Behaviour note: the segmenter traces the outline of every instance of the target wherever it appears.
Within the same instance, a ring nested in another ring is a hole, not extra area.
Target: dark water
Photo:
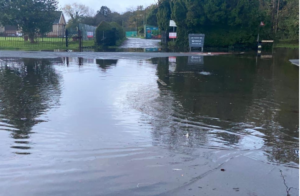
[[[299,68],[289,63],[288,59],[298,57],[296,51],[279,51],[271,58],[257,58],[252,55],[214,56],[201,58],[188,57],[166,58],[146,60],[105,60],[66,58],[40,60],[36,59],[2,58],[0,64],[0,195],[148,195],[167,194],[201,178],[209,171],[220,166],[236,157],[245,157],[255,162],[248,161],[242,166],[253,168],[249,175],[259,167],[272,171],[276,166],[287,172],[286,178],[298,179],[299,113]],[[267,190],[274,195],[282,193],[273,188]],[[252,185],[247,185],[253,190],[260,189]],[[244,196],[249,192],[238,192]],[[167,84],[162,86],[158,79]],[[232,193],[224,191],[227,195]]]

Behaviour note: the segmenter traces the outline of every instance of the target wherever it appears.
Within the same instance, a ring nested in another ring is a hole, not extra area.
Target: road
[[[160,47],[159,42],[160,44],[160,40],[149,39],[133,38],[128,38],[123,44],[120,48],[158,48]]]
[[[42,51],[44,52],[36,51],[10,51],[0,50],[0,58],[6,57],[11,58],[9,57],[16,58],[14,57],[27,58],[47,58],[70,57],[75,57],[91,59],[133,59],[138,60],[173,56],[171,57],[186,56],[209,56],[225,54],[229,54],[230,53],[218,52],[209,52],[205,53],[199,52],[191,52],[193,53],[187,52],[135,52],[137,51],[131,52],[133,51],[125,49],[136,49],[155,48],[160,48],[160,40],[145,39],[137,38],[128,38],[120,48],[125,50],[122,52],[50,52]]]
[[[163,57],[167,57],[174,56],[172,57],[185,56],[211,56],[216,55],[227,54],[229,53],[187,53],[179,52],[181,53],[169,52],[171,53],[165,52],[50,52],[30,51],[0,51],[0,58],[6,57],[7,58],[13,58],[17,57],[22,58],[37,58],[41,59],[44,58],[49,59],[47,58],[69,57],[74,57],[90,59],[127,59],[138,60],[156,58]]]

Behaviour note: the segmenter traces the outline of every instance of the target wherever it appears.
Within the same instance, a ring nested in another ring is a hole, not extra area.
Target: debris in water
[[[188,133],[185,135],[187,139],[188,137],[189,139],[189,133]]]
[[[158,79],[157,82],[164,86],[167,86],[167,84],[163,81],[160,79]]]
[[[201,71],[203,72],[199,72],[199,74],[204,75],[211,75],[211,73],[209,72]]]

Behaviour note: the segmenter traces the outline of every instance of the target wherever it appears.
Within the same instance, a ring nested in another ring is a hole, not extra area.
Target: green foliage
[[[152,35],[155,36],[159,35],[160,33],[160,31],[158,30],[152,30]]]
[[[158,6],[154,5],[153,5],[149,7],[148,13],[146,19],[147,22],[146,23],[147,25],[156,26],[157,26],[157,15],[156,17],[158,10]]]
[[[28,35],[31,42],[34,42],[34,37],[37,32],[43,34],[52,30],[52,25],[54,21],[56,16],[55,11],[57,8],[57,0],[42,0],[44,1],[36,0],[13,0],[15,1],[0,0],[0,14],[1,12],[0,20],[1,25],[16,25],[23,30],[23,34]]]
[[[283,4],[280,10],[279,9],[278,26],[278,32],[275,36],[279,39],[290,39],[298,41],[299,39],[299,4],[298,0],[283,0],[282,3]]]
[[[138,34],[140,35],[144,34],[144,26],[139,26],[138,29]]]
[[[169,0],[160,0],[158,4],[157,19],[157,24],[160,29],[160,30],[164,31],[168,31],[169,26],[169,22],[171,18],[171,4],[170,6],[171,1]]]
[[[231,0],[227,1],[221,0],[160,0],[158,6],[157,21],[161,30],[165,31],[169,31],[169,20],[171,19],[175,20],[177,27],[177,37],[176,44],[182,49],[188,50],[188,34],[193,33],[202,33],[206,34],[205,41],[205,46],[220,47],[225,47],[233,45],[241,45],[251,47],[256,45],[257,32],[260,31],[260,36],[266,39],[272,38],[269,21],[266,17],[266,14],[260,7],[259,1],[239,0]],[[261,21],[265,22],[266,26],[259,29],[259,25]]]
[[[112,23],[108,23],[113,27],[111,28],[115,28],[116,30],[116,40],[119,41],[117,40],[122,40],[126,37],[124,29],[117,23],[115,22],[110,22]]]
[[[122,27],[121,26],[114,22],[110,23],[104,21],[100,23],[96,30],[96,36],[95,45],[99,47],[103,47],[114,46],[118,43],[120,43],[120,40],[124,40],[125,38],[125,33]]]

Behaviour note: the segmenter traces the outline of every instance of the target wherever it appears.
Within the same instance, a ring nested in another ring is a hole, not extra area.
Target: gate
[[[80,45],[81,51],[90,51],[94,48],[96,32],[96,28],[97,27],[84,24],[79,24],[78,27],[79,35],[81,36],[81,40]]]

